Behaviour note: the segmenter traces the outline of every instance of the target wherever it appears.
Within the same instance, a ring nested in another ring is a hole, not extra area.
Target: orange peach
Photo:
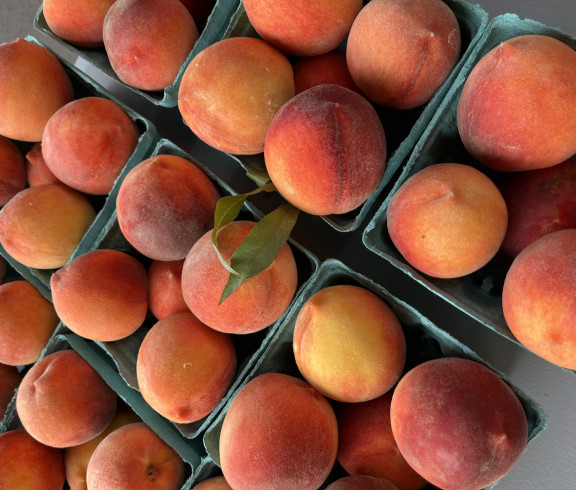
[[[257,154],[263,151],[266,134],[273,118],[282,105],[294,96],[294,83],[292,66],[284,54],[263,40],[246,37],[232,37],[217,42],[200,52],[188,66],[183,74],[178,95],[178,107],[184,121],[194,134],[207,144],[221,151],[236,154]]]
[[[68,261],[96,216],[93,206],[84,194],[60,184],[45,184],[24,189],[11,199],[0,211],[0,242],[10,256],[26,266],[39,269],[55,269],[61,267]]]
[[[345,50],[333,50],[329,52],[319,55],[300,58],[293,65],[295,89],[296,94],[314,86],[329,83],[340,85],[355,91],[360,92],[352,78],[348,69]]]
[[[83,193],[98,195],[104,195],[110,192],[117,178],[136,148],[140,132],[136,124],[120,106],[112,100],[101,97],[92,96],[75,100],[63,106],[47,122],[42,138],[42,154],[47,166],[61,182]]]
[[[449,75],[459,59],[461,46],[460,28],[456,17],[447,4],[440,0],[414,0],[407,2],[400,0],[372,0],[365,5],[354,21],[349,34],[346,49],[348,67],[355,82],[368,99],[379,105],[404,110],[418,107],[428,102]]]
[[[149,308],[153,315],[159,320],[163,319],[176,313],[188,312],[190,311],[183,297],[181,283],[181,279],[184,259],[173,261],[152,261],[148,269],[148,296]]]
[[[222,475],[208,478],[197,484],[193,486],[193,490],[232,490],[232,488],[226,481]]]
[[[17,146],[7,138],[0,136],[0,207],[5,205],[11,198],[26,187],[27,183],[24,157]]]
[[[143,90],[151,91],[162,90],[173,83],[180,69],[199,36],[194,20],[184,5],[178,0],[116,0],[109,9],[103,22],[103,42],[112,68],[120,80],[130,86]]]
[[[74,96],[71,80],[60,62],[47,48],[23,39],[19,38],[11,42],[0,44],[0,64],[3,68],[0,74],[0,112],[2,116],[0,120],[0,135],[16,140],[32,142],[36,142],[41,140],[44,128],[50,117],[61,107],[72,100]]]
[[[439,163],[421,169],[406,180],[391,197],[387,210],[387,225],[391,240],[407,262],[420,272],[437,278],[456,278],[472,273],[488,263],[498,251],[506,233],[507,223],[507,209],[504,199],[493,181],[480,171],[468,165],[452,163]]]
[[[136,370],[139,388],[144,399],[153,409],[175,423],[189,423],[197,421],[208,415],[220,402],[231,385],[236,371],[236,350],[229,335],[210,328],[203,324],[192,313],[178,313],[157,322],[147,333],[139,349],[136,365]]]
[[[183,461],[173,448],[166,443],[144,423],[132,423],[116,429],[103,440],[95,450],[89,462],[87,470],[87,487],[96,490],[106,490],[114,488],[125,490],[143,490],[157,488],[162,488],[168,490],[176,490],[183,486],[185,475],[185,467]]]
[[[221,304],[220,299],[230,272],[220,262],[212,241],[212,232],[209,231],[193,245],[185,260],[182,273],[182,290],[185,301],[193,314],[201,321],[210,327],[225,333],[243,334],[256,332],[269,326],[277,320],[287,309],[296,291],[297,283],[297,269],[295,259],[289,244],[285,244],[269,267],[255,276],[247,279]],[[256,223],[251,221],[234,221],[218,230],[218,243],[221,256],[229,265],[232,254],[245,239]]]
[[[576,120],[573,116],[576,110],[576,51],[559,40],[546,35],[522,35],[502,42],[479,60],[467,77],[457,106],[457,125],[462,142],[471,155],[489,168],[501,171],[513,171],[530,170],[552,166],[569,158],[576,153]]]
[[[518,341],[531,351],[550,362],[568,369],[576,369],[576,304],[574,300],[574,293],[576,285],[576,229],[566,229],[549,233],[539,238],[520,252],[513,262],[504,280],[502,302],[504,317],[508,326]]]
[[[448,357],[431,360],[417,366],[402,377],[393,394],[390,410],[390,416],[393,435],[404,458],[421,475],[432,484],[444,489],[480,489],[490,486],[509,472],[521,455],[527,443],[527,420],[520,401],[510,387],[495,373],[480,363],[467,359]]]
[[[6,411],[8,405],[12,399],[21,381],[22,376],[16,366],[9,365],[0,363],[0,421],[4,418]]]
[[[340,478],[327,486],[325,490],[398,490],[398,487],[388,480],[381,478],[374,477],[366,475],[354,475]]]
[[[120,187],[117,199],[117,217],[120,228],[124,236],[133,247],[145,256],[154,260],[170,261],[184,259],[192,246],[204,233],[213,227],[214,213],[220,195],[213,181],[198,167],[183,157],[164,154],[150,157],[136,166],[127,174]]]
[[[62,350],[47,355],[34,364],[25,375],[16,394],[16,410],[24,429],[40,442],[53,447],[64,448],[84,443],[95,437],[106,429],[115,414],[117,403],[117,395],[106,383],[92,366],[73,350]]]
[[[264,154],[266,168],[273,183],[285,199],[301,210],[313,215],[341,214],[355,209],[365,202],[377,189],[385,170],[387,149],[384,128],[373,106],[361,95],[344,87],[333,84],[323,84],[309,89],[295,96],[280,109],[274,118],[265,139]]]
[[[250,22],[259,35],[285,53],[300,56],[310,56],[325,53],[335,48],[344,41],[355,18],[362,8],[363,0],[342,0],[336,3],[330,0],[319,0],[312,2],[305,0],[243,0],[243,5]]]
[[[146,269],[142,263],[127,253],[118,250],[98,249],[78,256],[51,275],[50,284],[54,307],[61,320],[70,330],[87,339],[102,341],[112,341],[124,338],[132,334],[144,323],[148,309],[147,290],[148,286]]]
[[[56,183],[61,183],[60,180],[55,177],[53,173],[48,167],[42,154],[41,142],[36,142],[26,154],[26,172],[28,184],[29,186],[33,186]]]
[[[306,382],[298,378],[279,373],[265,373],[254,378],[244,385],[232,401],[224,417],[219,443],[221,468],[224,476],[231,487],[235,489],[274,488],[280,489],[297,488],[302,490],[319,488],[329,475],[335,461],[337,446],[337,424],[333,409],[327,400]]]
[[[17,280],[0,285],[0,363],[16,366],[32,364],[38,360],[43,350],[59,323],[59,319],[52,303],[46,298],[29,282],[25,280]]]

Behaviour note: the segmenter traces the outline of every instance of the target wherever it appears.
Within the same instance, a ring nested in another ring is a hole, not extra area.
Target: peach
[[[23,427],[36,439],[44,444],[54,447],[63,448],[81,444],[95,437],[107,428],[115,413],[117,405],[117,395],[106,383],[92,366],[73,350],[61,350],[47,355],[34,364],[24,376],[16,396],[16,410]]]
[[[337,459],[341,466],[351,475],[368,475],[388,480],[397,486],[399,490],[418,490],[425,486],[426,482],[406,461],[400,452],[393,436],[390,419],[390,408],[393,391],[391,390],[383,395],[368,401],[357,403],[346,403],[338,405],[336,412],[338,423],[338,434],[339,438]]]
[[[459,59],[461,46],[460,28],[456,16],[442,0],[415,0],[408,2],[401,0],[372,0],[365,5],[354,21],[349,34],[346,49],[348,67],[354,81],[367,98],[378,105],[403,110],[416,108],[428,102],[447,78]]]
[[[573,116],[576,109],[576,51],[559,40],[546,35],[523,35],[502,42],[479,60],[467,77],[457,106],[457,126],[463,144],[472,156],[487,167],[501,171],[513,171],[530,170],[552,166],[569,158],[576,153],[576,120]]]
[[[182,78],[178,95],[178,108],[186,124],[196,136],[209,145],[219,150],[234,154],[257,154],[263,151],[266,134],[273,118],[282,105],[294,96],[294,83],[292,66],[284,54],[263,40],[245,37],[232,37],[217,42],[200,52],[187,67]]]
[[[236,370],[237,361],[235,348],[229,335],[210,328],[203,324],[192,313],[178,313],[157,322],[147,333],[139,349],[136,365],[136,370],[139,388],[144,399],[153,409],[175,423],[190,423],[200,420],[214,410],[231,386]]]
[[[61,267],[68,261],[96,216],[93,206],[84,194],[60,184],[45,184],[24,189],[11,199],[0,211],[0,242],[10,256],[26,266],[39,269],[55,269]]]
[[[221,475],[208,478],[197,484],[193,486],[193,490],[232,490],[232,487],[227,483],[225,478]]]
[[[207,23],[209,17],[216,4],[216,0],[180,0],[183,5],[187,8],[195,22],[195,24],[199,33],[202,33]]]
[[[312,295],[302,306],[295,321],[293,340],[294,357],[299,370],[307,381],[326,397],[343,402],[360,402],[376,398],[389,390],[398,380],[403,371],[406,355],[406,342],[400,322],[391,308],[376,294],[360,286],[338,285],[323,288]]]
[[[0,207],[5,205],[11,198],[26,187],[27,183],[24,158],[18,147],[10,140],[0,135]]]
[[[117,218],[121,231],[130,244],[143,255],[154,260],[170,261],[184,259],[192,246],[205,232],[212,228],[216,204],[220,196],[215,184],[201,169],[185,158],[173,155],[156,155],[145,160],[131,170],[121,184],[117,198]]]
[[[345,50],[333,50],[329,52],[319,55],[300,58],[293,65],[295,89],[295,93],[298,94],[311,87],[328,83],[340,85],[357,92],[360,92],[352,78],[348,69]]]
[[[344,87],[333,84],[323,84],[309,89],[295,96],[278,111],[271,124],[265,140],[264,155],[266,168],[273,183],[285,199],[304,212],[316,215],[339,214],[354,210],[362,204],[376,191],[385,170],[387,149],[384,128],[373,106],[361,95]]]
[[[17,280],[0,285],[0,363],[16,366],[32,364],[38,360],[43,350],[59,323],[59,319],[52,303],[41,294],[36,287],[26,280]]]
[[[112,100],[100,97],[93,96],[75,100],[63,106],[47,122],[42,138],[42,154],[47,166],[61,182],[83,193],[98,195],[104,195],[110,193],[115,181],[133,153],[138,143],[140,132],[136,124],[120,106]]]
[[[354,475],[340,478],[327,486],[325,490],[398,490],[398,487],[386,479],[374,477],[366,475]]]
[[[116,250],[98,249],[80,255],[51,275],[50,284],[54,307],[62,322],[75,333],[87,339],[102,341],[115,341],[131,335],[144,323],[148,309],[147,290],[148,286],[147,275],[144,265],[128,253]]]
[[[225,333],[244,334],[262,330],[278,320],[288,307],[296,291],[298,275],[295,259],[289,244],[285,244],[269,267],[255,276],[248,278],[221,304],[220,299],[229,275],[228,270],[224,268],[218,257],[212,241],[212,231],[209,231],[194,244],[185,260],[182,273],[182,290],[184,299],[193,314],[202,322],[212,328]],[[232,254],[245,239],[256,223],[251,221],[234,221],[220,229],[217,236],[221,256],[229,265]]]
[[[42,6],[45,19],[48,26],[55,35],[66,41],[77,46],[93,48],[103,46],[103,24],[106,13],[115,0],[43,0]]]
[[[173,83],[180,69],[199,36],[194,20],[184,5],[178,0],[116,0],[109,9],[103,22],[103,43],[112,68],[120,80],[128,85],[142,90],[153,91],[162,90]]]
[[[22,376],[16,366],[9,365],[0,363],[0,421],[4,418],[6,411],[8,405],[12,399],[21,381]]]
[[[502,299],[504,317],[508,326],[518,341],[531,351],[550,362],[568,369],[576,369],[576,305],[574,299],[574,293],[576,285],[576,229],[566,229],[552,232],[539,238],[520,252],[513,262],[504,280]]]
[[[41,142],[36,142],[26,154],[26,161],[25,163],[27,180],[29,186],[33,186],[56,183],[61,183],[60,180],[55,177],[53,173],[48,167],[43,156]]]
[[[44,127],[52,115],[61,107],[72,100],[74,96],[71,80],[58,59],[47,48],[18,37],[16,40],[0,45],[0,64],[3,68],[0,74],[0,112],[3,116],[0,120],[0,135],[16,140],[32,142],[36,142],[41,140]]]
[[[336,3],[330,0],[319,0],[312,2],[305,0],[243,0],[243,5],[250,22],[259,35],[282,51],[288,54],[302,56],[310,56],[325,53],[335,48],[345,40],[355,18],[362,8],[363,0],[342,0]]]
[[[88,488],[96,490],[103,489],[143,490],[156,488],[171,489],[177,490],[183,485],[185,477],[185,467],[183,461],[173,448],[164,441],[149,427],[143,423],[132,423],[116,429],[103,440],[95,450],[89,462],[87,470],[87,482]]]
[[[569,228],[576,228],[576,158],[571,158],[561,163],[547,168],[517,172],[506,173],[498,186],[506,202],[508,210],[508,228],[501,247],[502,252],[508,257],[513,259],[527,246],[538,238],[553,231]]]
[[[7,489],[60,489],[64,487],[65,481],[64,465],[62,453],[59,449],[47,446],[39,442],[22,429],[16,429],[0,434],[0,488]]]
[[[188,312],[190,311],[185,301],[182,293],[181,280],[184,259],[173,261],[152,261],[148,269],[148,296],[149,308],[153,315],[159,320],[163,319],[176,313]]]
[[[408,463],[429,482],[444,489],[480,489],[490,486],[509,472],[521,455],[527,443],[527,420],[521,404],[512,389],[495,373],[480,363],[467,359],[448,357],[428,361],[413,368],[400,380],[393,394],[390,411],[392,431],[399,448]]]
[[[335,461],[337,446],[337,424],[333,409],[327,400],[303,380],[282,373],[264,373],[252,379],[244,385],[232,401],[224,417],[219,443],[221,468],[224,476],[231,487],[240,490],[244,489],[265,488],[286,489],[297,488],[301,490],[318,488],[327,478]]]
[[[439,163],[421,169],[406,180],[391,197],[387,210],[387,225],[391,240],[407,262],[420,272],[437,278],[456,278],[472,273],[488,263],[499,250],[507,229],[507,209],[504,199],[493,181],[480,171],[468,165],[453,163]]]

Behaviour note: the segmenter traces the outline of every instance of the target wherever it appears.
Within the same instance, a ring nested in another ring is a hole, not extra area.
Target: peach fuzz
[[[0,363],[0,421],[4,418],[6,411],[8,405],[12,399],[21,381],[22,376],[16,366],[9,365]]]
[[[295,93],[298,94],[311,87],[328,83],[330,83],[343,86],[353,91],[360,92],[352,78],[348,69],[346,59],[346,53],[342,50],[335,50],[319,55],[301,58],[295,61],[293,66],[295,89]]]
[[[0,135],[19,141],[36,142],[41,140],[44,127],[51,116],[61,107],[72,100],[74,96],[70,78],[56,57],[46,48],[21,38],[17,39],[11,42],[0,44],[0,64],[3,68],[0,74],[0,112],[3,116],[0,120]]]
[[[126,490],[143,490],[160,488],[168,490],[176,490],[182,487],[185,477],[185,466],[183,461],[175,450],[164,441],[149,427],[143,423],[132,423],[119,428],[112,432],[98,445],[89,462],[87,470],[87,485],[89,489],[104,490],[115,488]]]
[[[93,48],[103,46],[103,27],[104,19],[108,10],[115,0],[43,0],[42,4],[44,17],[49,28],[55,35],[72,44],[83,47]]]
[[[360,402],[376,398],[389,390],[398,380],[403,370],[406,356],[406,343],[401,325],[396,315],[384,301],[374,293],[362,287],[349,285],[338,285],[323,288],[312,295],[301,308],[295,322],[293,338],[293,351],[298,369],[307,381],[326,397],[343,402]]]
[[[457,125],[462,142],[471,155],[489,168],[501,171],[522,171],[548,167],[564,161],[576,153],[576,53],[571,47],[552,37],[541,35],[526,35],[515,37],[500,43],[480,59],[467,77],[457,106]]]
[[[103,43],[112,68],[120,80],[129,86],[148,91],[162,90],[173,83],[180,69],[197,40],[199,35],[195,22],[186,7],[178,0],[116,0],[109,9],[103,22]]]
[[[576,304],[574,300],[574,293],[576,286],[576,229],[566,229],[552,232],[539,238],[520,252],[513,262],[504,280],[502,299],[504,317],[509,328],[518,341],[529,350],[550,362],[567,369],[576,369]]]
[[[336,3],[330,0],[319,0],[312,2],[305,0],[243,0],[243,5],[250,22],[259,35],[285,53],[300,56],[311,56],[325,53],[334,49],[345,40],[354,20],[362,8],[363,0],[341,0]]]
[[[184,424],[198,421],[214,410],[231,386],[236,370],[237,361],[235,348],[229,335],[210,328],[202,323],[191,313],[179,313],[159,321],[148,331],[139,349],[136,365],[136,371],[139,388],[144,399],[153,409],[171,421]]]
[[[124,179],[119,190],[116,203],[118,224],[124,236],[133,247],[146,257],[155,260],[170,261],[184,259],[192,246],[204,233],[213,227],[214,213],[220,195],[213,181],[198,167],[183,157],[162,154],[150,157],[131,169]]]
[[[38,360],[43,350],[59,323],[59,319],[51,302],[47,299],[29,282],[25,280],[17,280],[0,285],[0,363],[18,366],[32,364]]]
[[[391,390],[381,396],[369,401],[358,403],[347,403],[338,405],[336,411],[339,439],[337,460],[349,475],[368,475],[388,480],[397,486],[399,490],[419,490],[427,484],[426,480],[415,471],[405,460],[400,451],[392,433],[390,417],[390,409],[393,391]]]
[[[225,333],[243,334],[256,332],[269,326],[281,317],[291,302],[297,287],[297,266],[289,243],[285,244],[269,267],[255,276],[247,279],[221,304],[220,299],[230,272],[220,262],[212,241],[212,231],[209,231],[193,245],[185,260],[182,273],[182,288],[184,299],[193,314],[201,321],[210,327]],[[248,235],[256,223],[251,221],[234,221],[218,230],[217,239],[221,256],[229,265],[231,256]]]
[[[0,488],[7,489],[60,489],[64,487],[65,481],[64,465],[62,452],[58,449],[47,446],[37,441],[23,429],[16,429],[0,434]]]
[[[490,486],[509,472],[521,455],[526,445],[528,429],[526,417],[520,402],[510,387],[492,371],[478,362],[461,358],[447,357],[425,362],[410,370],[400,381],[393,394],[390,411],[392,431],[399,448],[408,463],[430,483],[446,490],[467,489],[480,489]]]
[[[340,478],[327,486],[325,490],[398,490],[398,487],[388,480],[381,478],[374,477],[366,475],[354,475]]]
[[[152,261],[148,269],[148,298],[149,308],[153,315],[159,320],[163,319],[176,313],[181,313],[190,311],[183,297],[181,283],[181,279],[184,259],[173,261]]]
[[[260,488],[290,489],[295,488],[302,490],[319,488],[329,475],[335,461],[337,446],[337,424],[333,409],[327,400],[302,379],[279,373],[266,373],[253,378],[244,385],[232,401],[224,417],[219,442],[221,467],[224,476],[231,487],[238,490]]]
[[[10,140],[0,135],[0,207],[5,205],[12,197],[27,186],[27,182],[24,157],[17,146]]]
[[[368,99],[379,105],[402,110],[416,108],[428,102],[446,79],[459,59],[461,46],[460,28],[456,16],[442,0],[372,0],[366,4],[356,18],[349,33],[346,50],[348,67],[355,82]]]
[[[63,106],[47,122],[42,138],[42,154],[47,166],[61,182],[83,193],[98,195],[104,195],[110,192],[117,178],[137,146],[140,132],[136,124],[120,106],[112,100],[100,97],[93,96],[75,100]]]
[[[309,89],[295,96],[280,109],[274,118],[266,136],[264,151],[265,165],[271,180],[284,198],[296,207],[307,213],[317,215],[341,214],[355,209],[366,201],[377,189],[385,170],[387,149],[384,128],[373,106],[361,95],[344,87],[332,84],[323,84]]]
[[[10,256],[26,266],[39,269],[56,269],[66,264],[96,217],[95,210],[85,195],[61,184],[45,184],[24,189],[11,199],[0,211],[0,242]]]
[[[25,164],[27,180],[30,187],[39,185],[48,184],[61,183],[59,179],[55,177],[51,170],[48,167],[42,154],[42,147],[41,142],[36,142],[26,154],[26,160]]]
[[[116,411],[117,403],[117,395],[105,382],[91,365],[73,350],[62,350],[47,355],[34,364],[25,375],[16,394],[16,410],[23,427],[37,440],[52,447],[64,448],[84,443],[100,434],[110,423]]]
[[[222,475],[208,478],[197,484],[193,486],[193,490],[232,490],[232,488],[226,481]]]
[[[497,253],[505,235],[507,226],[507,209],[504,199],[495,184],[483,173],[468,165],[453,163],[440,163],[425,167],[408,178],[391,197],[387,210],[387,225],[391,240],[407,262],[416,269],[432,277],[445,278],[456,278],[472,273],[488,263]]]
[[[200,52],[188,66],[183,74],[178,95],[178,107],[184,121],[194,134],[207,144],[219,150],[234,154],[257,154],[263,151],[265,137],[272,119],[283,104],[295,95],[292,66],[284,54],[263,40],[245,37],[232,37],[217,42]]]

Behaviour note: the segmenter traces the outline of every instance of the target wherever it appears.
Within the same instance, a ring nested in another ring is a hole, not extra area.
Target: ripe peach
[[[285,55],[268,43],[260,39],[244,37],[231,37],[217,42],[200,52],[188,66],[183,74],[178,95],[178,107],[185,122],[195,135],[210,146],[222,151],[235,154],[257,154],[263,151],[266,134],[273,118],[282,105],[294,96],[294,83],[292,67]]]
[[[212,241],[210,230],[193,245],[185,260],[182,273],[182,290],[184,299],[193,314],[201,321],[210,327],[225,333],[243,334],[256,332],[269,326],[279,318],[288,307],[295,293],[297,285],[297,266],[290,246],[286,243],[270,266],[260,273],[244,281],[226,300],[219,304],[229,273],[220,262]],[[253,229],[255,222],[247,221],[234,221],[218,230],[218,242],[221,255],[228,264],[233,253]]]
[[[36,142],[41,140],[44,127],[51,116],[61,107],[72,100],[74,96],[71,80],[60,62],[47,48],[23,39],[19,38],[11,42],[0,44],[0,64],[3,68],[0,74],[0,112],[2,116],[0,120],[0,135],[16,140],[32,142]]]
[[[319,55],[300,58],[293,64],[293,68],[295,88],[295,93],[298,94],[311,87],[328,83],[330,83],[343,86],[353,91],[360,92],[352,78],[348,69],[345,50],[333,50],[329,52]]]
[[[522,35],[502,42],[482,57],[469,74],[464,85],[457,108],[457,125],[463,144],[471,155],[486,166],[499,171],[511,171],[530,170],[552,166],[569,158],[576,153],[576,120],[573,116],[576,109],[576,53],[571,47],[552,37],[541,35]]]
[[[206,479],[192,487],[195,490],[232,490],[232,488],[226,481],[224,476],[218,476],[212,477]]]
[[[502,295],[502,305],[506,323],[518,341],[531,351],[550,362],[568,369],[576,369],[576,304],[574,300],[574,293],[576,285],[576,229],[566,229],[549,233],[536,240],[519,253],[513,262],[505,278]]]
[[[177,490],[183,485],[185,476],[185,468],[184,463],[176,451],[165,442],[144,423],[132,423],[116,429],[103,440],[95,450],[89,462],[87,470],[87,480],[88,488],[96,490],[116,488],[126,490],[142,490],[156,488],[170,489]]]
[[[11,199],[0,211],[0,242],[10,256],[26,266],[39,269],[54,269],[63,266],[69,259],[97,215],[90,202],[84,194],[60,184],[45,184],[24,189]]]
[[[504,199],[495,184],[483,173],[468,165],[452,163],[440,163],[423,168],[407,179],[391,197],[387,211],[387,227],[393,243],[408,263],[418,270],[433,277],[446,278],[460,277],[475,271],[490,261],[498,251],[506,232],[507,222],[507,209]]]
[[[219,441],[221,466],[224,476],[231,487],[237,489],[271,488],[282,489],[296,488],[304,490],[318,488],[326,479],[335,461],[337,446],[337,424],[334,412],[328,401],[307,383],[301,379],[279,373],[265,373],[254,378],[244,385],[232,401],[225,415]]]
[[[106,13],[115,0],[43,0],[42,4],[44,17],[48,26],[55,35],[74,45],[91,48],[103,46],[103,24]]]
[[[36,142],[26,154],[26,163],[25,163],[28,185],[33,186],[56,183],[61,183],[59,179],[57,179],[48,167],[42,154],[41,142]]]
[[[181,283],[181,279],[184,259],[173,261],[152,261],[148,269],[148,297],[149,309],[158,320],[163,319],[176,313],[188,312],[190,311],[183,297]]]
[[[310,56],[325,53],[335,48],[344,41],[355,18],[362,8],[362,0],[342,0],[336,3],[329,0],[318,0],[314,2],[303,0],[244,0],[243,5],[250,22],[259,35],[285,53],[300,56]]]
[[[121,184],[117,198],[117,219],[122,233],[134,248],[144,255],[154,260],[170,261],[184,259],[192,246],[205,232],[212,228],[216,204],[220,196],[215,184],[201,169],[185,158],[173,155],[156,155],[145,160],[131,170]]]
[[[460,28],[456,17],[448,5],[440,0],[415,0],[408,2],[401,0],[372,0],[365,5],[354,21],[349,34],[346,49],[348,67],[355,82],[368,99],[382,106],[405,110],[418,107],[429,101],[450,73],[459,59],[461,46]]]
[[[29,282],[25,280],[16,280],[0,285],[0,363],[16,366],[32,364],[38,360],[43,350],[59,323],[59,319],[52,303],[47,299]]]
[[[142,263],[132,256],[124,252],[116,250],[99,249],[79,255],[51,276],[50,283],[55,310],[63,323],[75,333],[87,339],[102,341],[112,341],[124,338],[135,332],[144,322],[148,309],[147,290],[148,286],[146,269]]]
[[[21,381],[22,376],[16,366],[9,365],[0,363],[0,421],[4,418],[6,411],[8,405],[12,399]]]
[[[331,83],[313,87],[295,96],[278,111],[271,124],[265,140],[264,154],[266,168],[273,183],[284,198],[303,211],[316,215],[339,214],[353,210],[362,204],[377,188],[383,175],[386,164],[386,139],[383,126],[374,108],[363,96],[346,88]]]
[[[109,424],[115,414],[117,403],[117,395],[105,382],[91,365],[73,350],[62,350],[47,355],[34,364],[24,376],[16,396],[16,410],[24,429],[40,442],[53,447],[64,448],[84,443],[100,434]]]
[[[60,489],[64,487],[65,479],[63,456],[59,449],[47,446],[39,442],[22,429],[16,429],[0,434],[0,488],[7,489]]]
[[[89,194],[104,195],[109,193],[115,181],[133,153],[137,145],[140,132],[136,124],[120,106],[112,100],[101,97],[92,96],[75,100],[63,106],[47,122],[42,138],[42,154],[48,167],[61,182],[79,191]]]
[[[341,466],[351,475],[368,475],[388,480],[397,486],[399,490],[418,490],[425,486],[426,482],[406,461],[400,452],[393,436],[390,419],[390,408],[393,391],[392,390],[372,400],[358,403],[349,403],[341,404],[337,407],[336,414],[338,422],[338,434],[339,438],[337,459]]]
[[[348,476],[340,478],[327,486],[325,490],[398,490],[398,487],[388,480],[381,478],[374,477],[366,475],[355,475],[353,476]]]
[[[194,20],[184,5],[178,0],[116,0],[109,9],[103,22],[103,42],[112,68],[120,80],[129,86],[148,91],[162,90],[173,83],[180,69],[199,36]]]
[[[0,207],[5,205],[12,197],[25,188],[27,184],[24,157],[17,146],[7,138],[0,136]]]
[[[429,482],[444,489],[481,489],[491,485],[507,474],[524,450],[527,440],[527,420],[521,404],[512,389],[495,373],[478,362],[466,359],[449,357],[427,361],[410,370],[400,381],[393,394],[390,411],[391,424],[394,437],[402,454],[408,463]]]
[[[383,300],[369,290],[356,286],[338,285],[323,288],[314,294],[304,303],[297,317],[294,328],[293,347],[296,363],[304,378],[322,394],[332,399],[345,402],[359,402],[376,398],[389,390],[399,379],[404,367],[406,352],[406,343],[401,325],[395,314]]]

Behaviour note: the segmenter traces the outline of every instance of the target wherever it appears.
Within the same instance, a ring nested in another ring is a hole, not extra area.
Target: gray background
[[[576,488],[576,376],[552,365],[538,358],[505,339],[473,323],[458,321],[452,322],[447,318],[445,324],[451,333],[466,343],[482,357],[509,377],[513,383],[532,397],[548,411],[549,421],[547,429],[534,441],[530,444],[518,463],[496,488],[503,490],[572,490]],[[576,37],[576,0],[483,0],[477,3],[492,16],[508,12],[517,14],[521,17],[534,19],[553,27],[558,27],[568,34]],[[33,32],[32,21],[42,1],[38,0],[0,0],[0,42],[6,42]]]

